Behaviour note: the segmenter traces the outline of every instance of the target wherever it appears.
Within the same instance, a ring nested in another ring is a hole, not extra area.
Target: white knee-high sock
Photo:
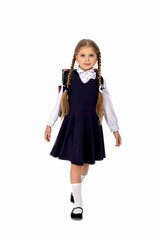
[[[72,186],[72,191],[74,199],[74,207],[79,207],[83,208],[82,200],[81,191],[81,183],[75,183],[71,184]],[[76,209],[72,212],[75,213],[82,213],[82,210],[78,208],[79,209]]]

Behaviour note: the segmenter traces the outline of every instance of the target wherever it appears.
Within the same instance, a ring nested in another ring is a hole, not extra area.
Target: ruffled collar
[[[93,79],[97,78],[96,77],[96,73],[94,69],[95,68],[92,68],[88,70],[85,71],[78,66],[76,70],[79,74],[81,79],[85,82],[92,78]]]
[[[90,79],[96,79],[96,73],[94,69],[95,68],[88,69],[90,70],[85,71],[78,66],[78,68],[76,70],[79,74],[80,77],[83,82],[85,83]],[[99,90],[102,94],[103,92],[105,88],[104,89],[104,84],[102,84],[99,86]]]
[[[90,69],[85,71],[78,66],[76,70],[77,70],[78,73],[83,73],[81,72],[85,73],[83,72],[88,73],[94,73],[95,72],[93,67]]]

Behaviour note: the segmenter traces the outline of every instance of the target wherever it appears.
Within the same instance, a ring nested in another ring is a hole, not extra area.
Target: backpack
[[[70,70],[71,69],[62,69],[62,85],[58,85],[58,93],[60,93],[62,86],[63,88],[63,93],[65,89],[67,84],[67,80],[68,74]],[[97,84],[97,88],[99,86],[98,82],[98,78],[96,76],[96,80],[95,78]],[[61,116],[61,112],[62,114],[61,108],[60,111],[58,115],[60,118]],[[103,82],[103,78],[101,75],[101,84],[103,84],[104,80]],[[98,69],[94,68],[94,69],[96,72],[97,75],[98,73]],[[67,98],[69,98],[69,96],[67,93]],[[73,71],[76,71],[76,69],[73,69]]]

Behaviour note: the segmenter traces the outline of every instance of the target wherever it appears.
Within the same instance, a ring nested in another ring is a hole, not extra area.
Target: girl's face
[[[85,71],[89,70],[90,69],[94,66],[98,59],[97,60],[97,56],[96,54],[93,50],[93,48],[89,47],[81,47],[77,55],[76,56],[76,60],[79,64],[80,68]]]

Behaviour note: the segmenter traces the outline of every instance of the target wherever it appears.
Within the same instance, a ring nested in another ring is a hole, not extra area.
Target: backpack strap
[[[62,69],[62,83],[64,87],[67,85],[67,80],[70,69]]]

